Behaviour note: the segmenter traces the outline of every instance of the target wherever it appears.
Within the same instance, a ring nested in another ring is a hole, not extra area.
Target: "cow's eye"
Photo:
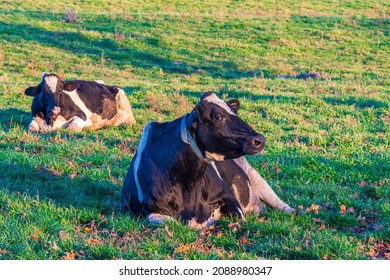
[[[217,121],[221,121],[225,118],[221,115],[217,115],[213,118]]]

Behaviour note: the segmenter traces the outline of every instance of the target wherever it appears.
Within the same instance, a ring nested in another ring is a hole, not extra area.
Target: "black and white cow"
[[[131,105],[123,89],[115,86],[107,86],[101,81],[83,81],[79,80],[69,81],[62,81],[59,76],[55,74],[44,73],[39,85],[34,87],[30,87],[25,90],[25,94],[33,97],[32,108],[31,106],[33,118],[28,128],[29,131],[47,132],[61,128],[68,128],[75,131],[80,131],[84,128],[87,127],[93,130],[108,126],[130,125],[135,123]]]
[[[206,227],[213,223],[223,214],[230,214],[245,220],[245,212],[261,212],[263,205],[262,200],[269,206],[291,213],[295,210],[282,202],[258,173],[251,167],[243,156],[259,153],[264,148],[265,138],[256,132],[246,123],[237,116],[239,101],[234,99],[225,103],[211,91],[202,95],[201,100],[190,113],[171,122],[162,123],[152,122],[145,127],[136,153],[131,163],[122,189],[121,204],[125,211],[130,211],[134,214],[147,216],[151,223],[161,223],[165,220],[177,219],[187,223],[191,226],[199,228]]]

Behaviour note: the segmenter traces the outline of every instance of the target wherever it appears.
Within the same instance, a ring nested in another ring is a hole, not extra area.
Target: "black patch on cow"
[[[32,117],[37,116],[43,119],[44,119],[44,113],[43,115],[44,109],[44,107],[40,96],[35,96],[33,99],[31,107]],[[38,116],[38,113],[42,114],[40,115],[42,116]]]
[[[83,81],[77,80],[70,82],[65,82],[64,90],[69,89],[75,88],[81,100],[90,111],[97,114],[103,118],[101,119],[111,119],[116,115],[117,111],[116,95],[119,91],[117,87],[109,86],[90,81]]]

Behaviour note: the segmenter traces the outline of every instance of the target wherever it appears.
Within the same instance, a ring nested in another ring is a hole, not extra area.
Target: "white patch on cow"
[[[103,85],[107,85],[106,84],[103,80],[97,80],[95,82]]]
[[[237,209],[241,216],[240,219],[245,222],[247,221],[243,213],[240,208],[237,207]]]
[[[51,75],[49,75],[44,78],[45,80],[46,85],[48,86],[53,93],[57,91],[56,90],[58,82],[58,77]]]
[[[221,107],[225,110],[230,114],[236,116],[236,115],[231,109],[224,101],[220,99],[213,93],[205,98],[204,100],[209,101],[207,102],[213,103]]]
[[[147,218],[150,224],[155,225],[159,225],[164,223],[165,222],[170,221],[174,221],[174,220],[171,216],[159,214],[157,213],[150,213]]]
[[[74,103],[76,105],[81,109],[86,116],[87,120],[90,120],[92,113],[86,106],[82,100],[80,98],[78,92],[77,94],[77,90],[69,91],[64,91],[66,90],[62,91],[69,96]]]
[[[236,185],[234,184],[232,184],[233,191],[234,195],[239,202],[242,207],[240,200],[240,195]]]
[[[223,161],[225,158],[225,156],[221,154],[213,153],[206,151],[205,152],[206,158],[207,158],[218,161]]]
[[[214,161],[212,161],[211,164],[212,168],[213,167],[217,174],[220,179],[223,180],[216,166]]]
[[[242,208],[242,202],[241,204],[239,192],[237,186],[234,184],[232,184],[233,191],[234,195],[239,202]],[[238,212],[239,210],[240,215],[240,219],[244,221],[246,221],[245,217],[242,211],[237,207]]]
[[[142,204],[143,199],[143,195],[141,187],[138,178],[138,171],[142,153],[145,148],[148,137],[149,131],[152,123],[148,123],[145,127],[143,131],[142,136],[139,143],[136,156],[134,163],[134,169],[133,167],[134,173],[134,177],[137,189],[138,199]]]

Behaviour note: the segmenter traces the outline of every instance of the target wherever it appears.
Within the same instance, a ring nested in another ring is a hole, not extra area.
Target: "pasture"
[[[161,1],[99,0],[71,1],[18,0],[0,2],[0,259],[340,259],[390,259],[390,114],[389,110],[390,78],[390,6],[388,1],[321,1],[213,1]],[[170,121],[190,111],[202,93],[212,90],[224,99],[238,98],[242,105],[238,115],[268,139],[261,155],[247,156],[248,160],[268,182],[283,201],[298,209],[298,213],[291,215],[268,209],[259,216],[249,215],[245,224],[225,217],[213,229],[198,231],[181,224],[169,223],[164,226],[151,226],[144,220],[121,213],[119,205],[122,184],[145,124],[150,121]],[[124,88],[133,107],[137,125],[76,133],[65,130],[45,134],[27,133],[30,116],[31,97],[24,96],[24,89],[39,83],[42,72],[54,72],[66,79],[101,80]],[[303,73],[316,73],[316,79],[296,77]]]

